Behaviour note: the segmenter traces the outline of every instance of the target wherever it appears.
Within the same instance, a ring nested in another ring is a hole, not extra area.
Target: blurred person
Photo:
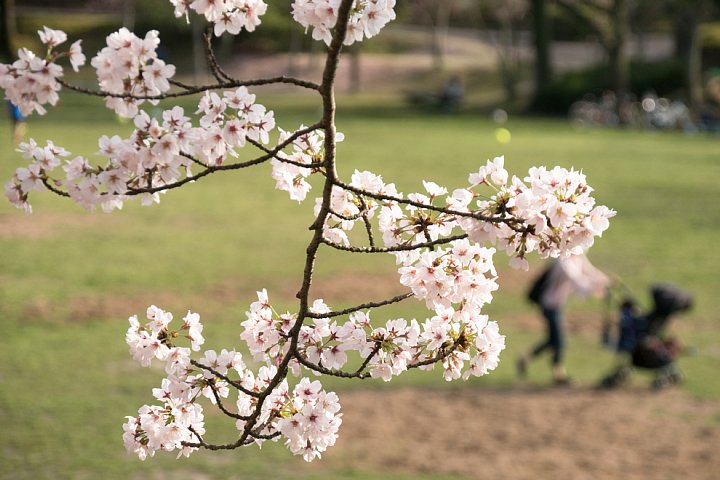
[[[7,99],[6,102],[11,121],[12,129],[12,138],[15,146],[19,145],[25,135],[27,128],[24,117],[19,107]]]
[[[527,297],[540,307],[546,325],[546,335],[544,339],[524,355],[519,358],[517,362],[518,375],[525,378],[529,362],[547,350],[551,351],[552,376],[554,384],[563,385],[570,383],[570,379],[563,363],[566,343],[566,336],[564,328],[564,309],[571,295],[603,297],[612,283],[609,277],[592,265],[585,255],[576,255],[565,258],[554,260],[546,270],[537,278]]]
[[[701,107],[699,114],[700,123],[704,130],[712,132],[720,131],[720,72],[709,79],[706,85],[706,100]]]
[[[443,110],[447,112],[455,112],[459,107],[464,95],[464,90],[462,82],[459,76],[456,75],[451,77],[445,85],[440,97],[440,105]]]

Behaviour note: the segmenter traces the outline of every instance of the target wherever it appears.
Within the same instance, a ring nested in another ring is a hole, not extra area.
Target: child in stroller
[[[634,367],[654,370],[657,372],[652,384],[653,389],[660,389],[668,385],[682,382],[682,374],[675,361],[682,349],[677,339],[666,337],[663,333],[671,315],[688,310],[692,305],[692,297],[675,286],[668,284],[659,284],[651,287],[650,291],[653,299],[653,309],[645,315],[640,314],[638,307],[632,299],[625,299],[621,304],[617,340],[613,346],[621,357],[621,364],[611,373],[601,380],[599,387],[607,389],[616,387],[626,382],[632,373]],[[603,342],[607,345],[612,345],[610,330],[607,325],[603,333]]]

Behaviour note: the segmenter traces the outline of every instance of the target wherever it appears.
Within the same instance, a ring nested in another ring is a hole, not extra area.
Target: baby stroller
[[[600,381],[599,388],[608,389],[617,387],[628,381],[635,367],[657,371],[651,386],[655,389],[660,389],[668,385],[681,383],[683,376],[675,361],[682,349],[678,341],[673,338],[666,337],[663,332],[671,316],[689,309],[692,305],[692,297],[675,286],[668,284],[653,285],[650,290],[654,305],[650,313],[640,314],[637,306],[632,299],[625,299],[620,305],[620,316],[617,332],[617,339],[613,345],[611,330],[607,325],[603,332],[603,342],[609,346],[613,346],[621,357],[621,365]]]

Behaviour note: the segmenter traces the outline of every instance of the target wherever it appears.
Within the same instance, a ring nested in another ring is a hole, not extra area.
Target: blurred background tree
[[[15,21],[16,17],[14,5],[14,0],[2,0],[0,3],[0,25],[2,29],[0,32],[0,59],[4,62],[9,62],[13,57],[12,37],[17,34]]]

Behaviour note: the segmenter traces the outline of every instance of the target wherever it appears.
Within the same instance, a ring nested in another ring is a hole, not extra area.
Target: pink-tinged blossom
[[[258,104],[254,104],[247,115],[247,136],[251,139],[265,144],[269,143],[269,134],[275,127],[274,111],[267,111],[263,105]]]
[[[187,315],[183,319],[183,330],[186,330],[185,336],[191,340],[192,350],[198,351],[205,340],[203,336],[202,337],[203,326],[200,320],[199,314],[188,311]]]
[[[107,45],[91,60],[91,64],[96,70],[98,81],[101,89],[107,93],[146,96],[157,96],[169,90],[170,86],[169,80],[175,75],[175,67],[167,64],[158,58],[157,51],[160,42],[157,31],[149,31],[144,38],[139,38],[125,28],[121,29],[107,37]],[[119,115],[130,118],[136,115],[138,111],[137,107],[143,103],[144,99],[106,97],[106,106],[114,110]]]
[[[338,245],[342,245],[348,247],[350,246],[350,241],[347,235],[343,229],[339,228],[329,228],[326,226],[323,230],[323,237],[333,243]]]
[[[191,367],[190,366],[190,357],[191,351],[189,348],[179,347],[171,347],[166,359],[165,371],[170,375],[174,375],[181,376],[187,373]]]
[[[174,13],[177,18],[185,16],[187,18],[188,12],[189,7],[193,0],[169,0],[171,4],[172,4],[174,8]],[[188,22],[189,24],[189,19],[187,19]]]
[[[405,261],[399,270],[401,284],[408,286],[416,297],[425,301],[428,307],[434,309],[440,306],[447,307],[454,303],[470,302],[479,308],[492,300],[492,292],[497,289],[496,274],[492,261],[494,250],[480,247],[465,240],[457,240],[449,244],[452,248],[438,248],[434,251],[425,251],[414,261]]]
[[[33,111],[41,115],[46,113],[44,105],[49,104],[53,106],[57,103],[61,86],[58,79],[63,76],[63,68],[52,61],[58,56],[48,53],[49,60],[37,56],[29,50],[23,48],[18,51],[18,60],[11,64],[0,64],[0,88],[5,89],[5,97],[18,107],[24,115],[30,115]],[[60,38],[57,34],[47,33],[45,38],[52,43],[56,42]],[[50,44],[47,49],[52,50]]]
[[[197,440],[193,431],[200,435],[204,433],[204,418],[201,405],[194,403],[185,403],[178,407],[167,404],[163,407],[146,405],[138,409],[138,417],[127,417],[128,421],[123,427],[124,432],[123,439],[126,449],[143,460],[149,456],[153,456],[156,451],[169,451],[180,450],[179,456],[187,456],[197,448],[184,446],[183,442],[192,442]]]
[[[18,168],[15,175],[23,192],[29,192],[33,190],[40,191],[44,189],[42,174],[40,166],[36,164],[32,164],[27,168]]]
[[[214,23],[214,35],[219,36],[226,32],[235,35],[244,30],[251,32],[261,23],[260,17],[267,12],[267,4],[261,0],[170,0],[171,4],[175,7],[174,12],[176,17],[187,16],[190,9],[205,17],[207,21]]]
[[[276,183],[276,189],[288,192],[291,199],[301,202],[305,200],[307,193],[312,189],[311,185],[306,179],[318,171],[318,167],[324,161],[324,132],[320,130],[315,130],[296,137],[288,148],[293,149],[289,152],[282,151],[271,161],[272,167],[272,176]],[[279,129],[280,133],[278,143],[284,143],[295,133]],[[252,105],[245,100],[240,100],[244,105],[242,111],[253,112]],[[335,138],[337,143],[345,137],[340,132],[336,132]],[[253,130],[252,136],[257,136],[256,127],[248,123],[248,128]],[[304,130],[306,126],[302,125],[297,130]],[[238,99],[233,98],[234,103],[238,103]],[[308,165],[307,169],[302,165]]]
[[[344,43],[348,45],[376,35],[386,24],[395,19],[395,0],[370,0],[361,2],[355,2],[347,27],[347,33]],[[312,28],[312,39],[321,40],[329,45],[332,38],[332,30],[338,18],[338,11],[341,0],[295,0],[292,6],[293,19],[307,29]]]
[[[86,62],[86,56],[82,53],[81,44],[82,40],[78,40],[73,43],[68,51],[68,57],[72,67],[74,71],[78,72],[80,66],[83,66]]]
[[[63,43],[67,40],[67,35],[63,31],[51,29],[44,25],[43,30],[38,31],[39,36],[42,43],[46,45],[51,49]]]
[[[148,328],[139,326],[137,316],[129,317],[129,321],[131,325],[126,334],[126,343],[128,344],[131,356],[143,366],[150,366],[151,362],[155,358],[162,361],[166,359],[170,353],[170,348],[158,336],[159,332],[153,332]]]
[[[302,455],[307,462],[320,457],[322,453],[329,447],[335,444],[342,416],[339,412],[340,408],[337,395],[332,392],[325,392],[318,382],[311,382],[304,377],[292,392],[292,405],[294,414],[277,420],[277,429],[286,440],[285,444],[295,455]]]

